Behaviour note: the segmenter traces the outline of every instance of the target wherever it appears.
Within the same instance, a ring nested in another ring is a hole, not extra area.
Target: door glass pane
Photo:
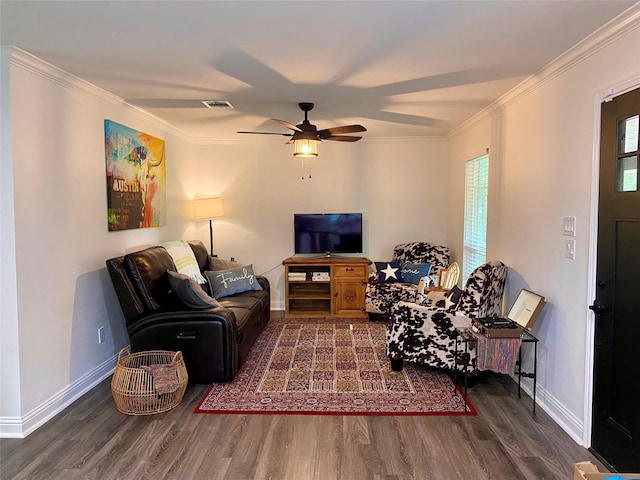
[[[638,151],[638,143],[640,118],[637,114],[636,116],[628,118],[619,122],[618,129],[619,142],[618,143],[618,149],[620,154]]]
[[[638,190],[638,156],[626,156],[618,159],[617,178],[617,191],[621,192],[636,191]]]

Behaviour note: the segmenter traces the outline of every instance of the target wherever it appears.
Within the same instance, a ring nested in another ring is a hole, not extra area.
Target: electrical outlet
[[[106,327],[102,326],[98,328],[98,343],[101,344],[105,342],[105,328]]]

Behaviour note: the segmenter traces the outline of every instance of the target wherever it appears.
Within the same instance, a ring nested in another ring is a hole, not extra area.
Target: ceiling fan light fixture
[[[290,137],[286,144],[294,143],[294,155],[303,158],[318,157],[318,148],[317,144],[325,140],[345,142],[354,142],[359,140],[363,137],[357,136],[349,136],[343,134],[362,132],[366,131],[366,128],[360,125],[351,125],[341,126],[319,130],[315,125],[310,123],[308,119],[308,112],[313,109],[314,103],[299,103],[300,109],[304,111],[305,117],[302,123],[295,125],[285,121],[276,119],[271,120],[294,132],[292,133],[258,132],[240,131],[236,133],[279,135]]]
[[[294,156],[297,156],[305,158],[316,157],[318,156],[318,151],[317,146],[319,142],[315,140],[309,139],[297,139],[293,141],[294,145]]]

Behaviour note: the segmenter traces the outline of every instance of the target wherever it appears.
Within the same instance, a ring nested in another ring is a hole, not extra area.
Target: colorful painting
[[[105,120],[105,141],[108,223],[109,231],[163,226],[166,222],[165,152],[165,141],[109,120]]]

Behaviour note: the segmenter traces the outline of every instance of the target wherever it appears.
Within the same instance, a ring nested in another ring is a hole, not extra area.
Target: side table
[[[536,415],[537,357],[537,348],[538,338],[525,329],[521,337],[521,343],[516,364],[516,369],[514,373],[518,376],[518,398],[521,398],[521,381],[522,377],[533,379],[533,415]],[[471,360],[467,360],[470,347],[477,345],[477,339],[475,335],[471,333],[470,328],[456,328],[457,335],[456,340],[454,363],[454,370],[463,372],[465,409],[467,401],[468,381],[469,373],[477,373],[477,368],[475,358]],[[534,349],[534,355],[533,372],[527,372],[522,369],[522,345],[528,343],[533,343]],[[461,362],[461,355],[464,351],[465,356],[465,360]],[[463,345],[465,350],[460,350]]]
[[[456,338],[454,362],[454,372],[463,371],[463,377],[464,398],[465,406],[465,412],[468,408],[467,405],[468,377],[470,367],[472,372],[477,372],[476,363],[475,358],[471,359],[469,357],[469,349],[470,345],[476,346],[477,341],[468,328],[456,328]],[[463,352],[465,355],[464,361],[461,361],[461,356]],[[460,350],[461,344],[464,345],[464,350]],[[457,393],[457,388],[454,384],[454,392]]]
[[[521,398],[521,378],[523,377],[532,379],[533,383],[533,414],[536,415],[536,397],[537,375],[537,348],[538,338],[531,334],[528,330],[524,330],[521,338],[522,344],[533,343],[534,351],[534,355],[533,372],[526,372],[522,370],[522,345],[521,346],[519,352],[518,361],[516,364],[517,371],[515,372],[518,376],[518,398]]]

